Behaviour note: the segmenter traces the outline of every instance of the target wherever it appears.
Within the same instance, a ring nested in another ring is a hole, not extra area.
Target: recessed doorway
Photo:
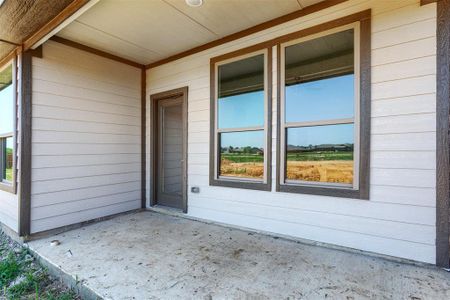
[[[187,213],[187,174],[186,170],[187,162],[187,87],[156,94],[151,96],[153,123],[152,138],[153,136],[152,159],[153,164],[152,197],[151,205],[160,205],[166,207],[179,209]]]

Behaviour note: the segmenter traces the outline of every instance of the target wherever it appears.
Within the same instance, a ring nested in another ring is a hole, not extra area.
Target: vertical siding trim
[[[368,200],[370,195],[370,157],[371,113],[371,101],[372,97],[371,88],[371,17],[365,18],[360,21],[360,90],[360,154],[359,179],[360,199]]]
[[[22,54],[21,74],[20,117],[20,145],[21,149],[20,154],[20,175],[19,202],[19,226],[18,230],[20,236],[26,236],[30,235],[31,201],[31,175],[32,131],[32,54],[29,50]]]
[[[145,67],[142,67],[141,72],[141,208],[146,208],[146,71]]]
[[[450,263],[449,258],[450,245],[449,244],[450,231],[449,220],[450,211],[449,194],[450,190],[449,175],[450,168],[449,157],[449,126],[450,92],[450,0],[437,1],[437,82],[436,105],[437,120],[436,129],[436,156],[437,154],[436,188],[436,265],[443,267],[449,267]]]

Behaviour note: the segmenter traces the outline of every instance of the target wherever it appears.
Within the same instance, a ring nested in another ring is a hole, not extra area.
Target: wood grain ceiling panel
[[[56,1],[42,0],[6,0],[0,8],[0,39],[8,40],[15,43],[20,44],[28,37],[34,33],[38,29],[44,25],[52,19],[74,0],[60,0]]]

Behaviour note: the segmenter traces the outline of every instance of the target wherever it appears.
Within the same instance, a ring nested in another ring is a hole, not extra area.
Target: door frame
[[[151,131],[150,141],[151,161],[150,198],[150,206],[154,206],[157,205],[157,179],[159,167],[158,164],[159,151],[158,142],[159,118],[158,109],[158,101],[182,97],[182,111],[183,117],[182,121],[183,125],[183,143],[182,147],[183,151],[182,158],[183,156],[182,173],[182,212],[187,213],[187,157],[188,125],[188,120],[187,116],[188,110],[188,86],[179,88],[150,95],[150,101]]]

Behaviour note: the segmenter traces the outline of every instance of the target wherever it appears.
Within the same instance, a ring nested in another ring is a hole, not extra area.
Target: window
[[[268,129],[270,106],[268,99],[270,82],[270,71],[268,70],[269,50],[265,49],[258,51],[223,60],[219,57],[212,60],[212,71],[211,76],[215,83],[212,91],[211,104],[213,113],[212,118],[211,170],[210,179],[212,185],[219,185],[233,187],[260,189],[270,189],[270,169],[268,165],[270,158],[270,142]]]
[[[364,81],[365,86],[361,86],[361,70],[369,68],[366,62],[361,66],[361,40],[367,38],[366,30],[363,37],[360,33],[360,22],[281,44],[280,49],[280,68],[279,139],[278,190],[282,191],[359,198],[368,198],[368,168],[361,169],[361,164],[368,167],[369,113],[367,106],[367,93],[360,93],[360,89],[367,89],[367,82]],[[363,103],[365,110],[361,109]]]
[[[13,84],[14,70],[13,64],[10,64],[5,67],[0,69],[0,189],[4,190],[11,191],[14,185],[15,178],[14,177],[14,141],[15,119],[14,115],[15,109],[15,85]]]

